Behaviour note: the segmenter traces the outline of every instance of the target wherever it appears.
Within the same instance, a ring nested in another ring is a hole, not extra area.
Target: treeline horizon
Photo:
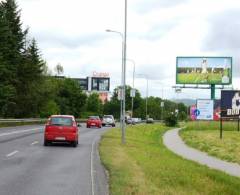
[[[97,115],[112,114],[119,119],[120,103],[117,97],[117,88],[115,89],[111,100],[102,105],[97,93],[93,93],[88,95],[82,90],[77,82],[70,78],[58,79],[54,78],[45,61],[42,56],[35,39],[29,36],[29,29],[23,29],[21,19],[21,13],[15,0],[8,0],[0,2],[0,90],[0,118],[33,118],[37,117],[46,118],[53,114],[68,114],[73,115],[78,118],[85,118],[90,115]],[[149,116],[158,119],[162,119],[165,115],[178,109],[179,118],[186,119],[187,107],[181,103],[178,104],[168,100],[163,100],[157,97],[148,97],[148,110]],[[145,118],[145,100],[137,90],[136,96],[134,99],[134,117]],[[126,110],[131,110],[130,86],[127,86],[126,95]],[[62,66],[59,63],[56,67],[56,74],[60,74],[64,71]],[[160,107],[161,101],[165,101],[164,110]]]

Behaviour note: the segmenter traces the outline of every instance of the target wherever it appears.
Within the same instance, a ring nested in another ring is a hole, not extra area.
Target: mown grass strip
[[[219,139],[219,130],[218,128],[219,122],[210,121],[212,122],[191,122],[187,124],[187,128],[181,131],[180,135],[184,139],[185,143],[192,147],[196,148],[200,150],[208,153],[208,154],[230,162],[235,162],[240,164],[240,132],[237,131],[237,122],[224,122],[224,126],[223,139]]]
[[[100,153],[102,161],[107,169],[109,170],[110,178],[110,193],[116,195],[126,195],[131,194],[140,195],[151,194],[149,195],[170,194],[239,194],[240,188],[240,179],[238,178],[232,177],[221,172],[213,170],[190,161],[182,159],[166,149],[162,142],[162,137],[167,128],[159,124],[152,125],[148,125],[128,126],[126,137],[127,143],[124,145],[121,144],[121,134],[119,129],[113,129],[107,132],[102,138],[100,145]]]

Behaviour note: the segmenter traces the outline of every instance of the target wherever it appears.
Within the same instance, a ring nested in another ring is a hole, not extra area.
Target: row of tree
[[[29,37],[28,29],[23,29],[22,25],[20,12],[16,4],[15,0],[0,1],[0,91],[0,117],[24,118],[27,117],[47,117],[52,114],[71,114],[77,117],[85,118],[89,115],[95,115],[112,114],[119,119],[120,103],[117,97],[117,88],[115,89],[111,100],[103,104],[99,99],[98,94],[94,93],[89,95],[82,91],[78,83],[70,78],[57,78],[51,75],[45,62],[41,56],[36,41]],[[178,104],[164,99],[165,104],[162,110],[160,106],[161,98],[148,97],[148,112],[150,116],[156,119],[160,119],[168,113],[173,112],[178,109],[180,118],[184,118],[187,108],[182,104]],[[145,118],[145,103],[146,99],[142,98],[138,90],[134,102],[134,116],[137,117]],[[131,88],[128,86],[126,90],[126,109],[131,111],[131,101],[130,92]],[[59,64],[55,69],[58,74],[64,71]]]

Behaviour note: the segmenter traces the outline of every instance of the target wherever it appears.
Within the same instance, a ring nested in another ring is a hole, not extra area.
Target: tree
[[[120,101],[118,99],[118,91],[120,87],[116,87],[114,90],[114,92],[110,102],[104,105],[104,112],[106,112],[108,114],[112,114],[116,117],[120,116],[119,115],[120,107]],[[126,103],[126,111],[131,111],[132,105],[132,97],[130,96],[130,92],[132,88],[130,86],[126,86],[126,93],[125,97]],[[140,106],[142,102],[142,99],[139,91],[137,89],[135,94],[134,101],[134,105],[133,110],[135,114],[136,108],[137,110]],[[137,112],[136,115],[137,117]]]
[[[17,75],[18,66],[22,63],[22,57],[21,55],[24,48],[24,38],[27,32],[22,30],[20,20],[20,14],[18,10],[17,11],[17,6],[14,0],[9,0],[0,3],[0,46],[1,44],[0,51],[0,84],[0,91],[4,92],[0,97],[0,113],[4,116],[15,116],[15,111],[17,107],[17,91],[16,86],[18,82]]]
[[[64,69],[62,65],[59,63],[55,66],[54,70],[57,75],[58,76],[64,73]]]
[[[97,114],[98,115],[102,115],[103,110],[103,106],[101,100],[100,101],[99,96],[97,93],[94,93],[90,94],[87,100],[87,111],[89,111]]]
[[[18,117],[33,117],[39,115],[38,110],[39,107],[41,103],[40,100],[41,95],[42,91],[38,90],[40,89],[39,87],[43,82],[45,78],[46,77],[42,74],[45,68],[45,63],[42,59],[38,48],[35,39],[33,39],[30,43],[30,44],[25,51],[23,55],[24,59],[20,66],[19,67],[17,74],[18,82],[16,86],[17,86],[17,103],[18,107],[16,115]]]
[[[60,109],[60,114],[68,114],[76,116],[74,117],[79,117],[83,109],[82,110],[83,107],[86,103],[87,96],[82,91],[80,86],[77,81],[74,80],[69,78],[66,78],[62,79],[58,79],[56,80],[57,90],[58,90],[56,94],[55,101],[58,105]]]

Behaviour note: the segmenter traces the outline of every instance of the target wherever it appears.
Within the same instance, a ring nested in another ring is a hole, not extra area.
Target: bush
[[[57,105],[55,101],[51,100],[49,101],[45,104],[41,110],[40,115],[41,118],[47,118],[52,115],[54,114],[58,114],[60,113],[60,109],[58,105]]]
[[[169,114],[165,117],[164,122],[166,126],[172,127],[176,126],[178,122],[177,117],[175,114],[171,113]]]

